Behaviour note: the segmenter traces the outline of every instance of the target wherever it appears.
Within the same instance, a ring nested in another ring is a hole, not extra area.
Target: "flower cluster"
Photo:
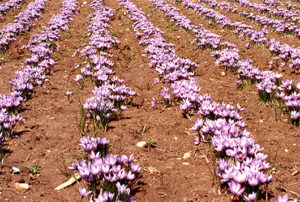
[[[117,112],[125,110],[128,108],[124,104],[127,99],[127,97],[135,95],[134,91],[124,85],[117,85],[123,82],[115,77],[112,81],[107,81],[99,87],[95,87],[93,91],[94,96],[87,99],[83,107],[90,113],[86,114],[95,121],[100,123],[102,127],[106,130],[108,124],[111,119],[115,117]]]
[[[289,9],[287,10],[292,10],[296,12],[298,12],[299,8],[300,9],[299,5],[294,4],[287,2],[285,5],[284,3],[280,2],[281,3],[282,3],[281,5],[286,7]],[[291,0],[293,1],[295,0]]]
[[[277,0],[260,0],[265,4],[270,6],[277,7],[279,5],[285,5],[283,3]]]
[[[275,95],[281,92],[280,88],[282,75],[268,71],[262,71],[252,65],[252,60],[240,60],[239,50],[235,48],[235,45],[228,42],[221,42],[221,37],[203,29],[203,25],[196,29],[186,17],[180,14],[177,9],[175,9],[164,1],[160,0],[150,0],[159,10],[166,12],[166,15],[172,19],[176,23],[179,21],[178,25],[184,24],[183,28],[194,32],[196,37],[193,42],[204,48],[211,48],[213,50],[212,56],[216,57],[216,63],[224,65],[227,68],[231,68],[237,72],[240,80],[237,83],[239,87],[245,84],[249,85],[256,82],[260,98],[265,102],[272,101]],[[298,103],[295,108],[291,109],[286,105],[284,105],[284,110],[289,113],[293,123],[298,125],[299,119],[298,114],[299,110]],[[204,13],[205,15],[206,8],[187,0],[182,0],[183,4],[199,13]],[[281,52],[285,52],[285,56],[289,55],[294,58],[300,55],[296,53],[291,53],[289,48],[287,47]],[[285,104],[284,100],[286,94],[282,97],[276,97],[281,103]],[[293,90],[295,91],[287,93],[290,95],[294,92],[297,96],[300,92],[296,89]],[[185,102],[184,109],[188,106],[191,106],[189,102]],[[300,103],[298,97],[292,101]],[[274,45],[269,47],[274,50]],[[281,45],[277,44],[277,50]],[[206,11],[209,13],[215,13],[215,11],[211,12]],[[298,50],[297,48],[292,50]],[[294,82],[292,85],[296,85]],[[216,39],[218,40],[211,40]]]
[[[17,122],[23,119],[21,118],[23,117],[18,116],[20,115],[11,114],[4,108],[3,107],[0,111],[0,127],[1,141],[2,143],[2,136],[9,136],[11,132],[12,128],[15,124]]]
[[[18,35],[23,32],[28,31],[33,25],[32,21],[41,17],[42,12],[45,7],[45,3],[49,0],[34,0],[36,1],[30,3],[27,7],[25,11],[21,13],[16,16],[15,17],[14,23],[3,27],[0,31],[0,47],[2,51],[6,50],[11,42],[16,40]]]
[[[173,83],[171,85],[173,92],[172,92],[175,97],[180,100],[180,108],[184,114],[192,114],[194,111],[194,109],[198,109],[201,105],[202,102],[212,99],[210,95],[201,95],[199,94],[201,89],[198,86],[195,79],[191,78],[188,80],[184,80],[186,79],[176,81]]]
[[[23,0],[11,0],[2,4],[0,4],[0,18],[2,18],[2,15],[6,13],[10,10],[12,9],[16,9],[20,8],[23,2]]]
[[[241,16],[248,18],[248,19],[256,21],[262,25],[266,30],[266,26],[273,28],[275,32],[281,33],[283,32],[288,34],[292,34],[293,32],[296,36],[300,37],[300,30],[297,26],[297,25],[293,23],[289,23],[284,20],[276,19],[272,19],[265,16],[258,15],[251,12],[243,11],[238,10],[236,6],[230,5],[230,3],[223,2],[219,2],[215,0],[198,0],[199,2],[203,2],[213,8],[218,8],[225,11],[226,12],[233,13],[237,13]]]
[[[300,49],[292,47],[286,44],[282,44],[274,39],[270,40],[266,38],[266,31],[255,30],[252,26],[244,24],[240,22],[233,22],[227,17],[221,14],[217,10],[207,8],[199,4],[197,4],[189,0],[182,0],[183,5],[190,9],[194,11],[198,14],[206,18],[214,20],[218,24],[225,28],[226,27],[231,28],[237,34],[241,36],[245,36],[249,37],[253,44],[261,44],[267,47],[272,54],[274,55],[273,60],[278,61],[283,61],[286,66],[289,62],[289,67],[298,70],[300,67]],[[288,27],[289,31],[294,30],[300,35],[300,29],[293,25],[292,27],[287,25],[283,25]],[[178,18],[179,14],[177,14],[175,19],[174,17],[174,21]],[[282,22],[281,25],[280,29],[282,29]],[[171,17],[170,15],[167,16]]]
[[[81,138],[80,142],[80,146],[86,153],[86,157],[79,162],[77,161],[69,168],[72,170],[76,170],[84,181],[88,183],[88,189],[84,188],[79,188],[79,193],[83,199],[85,197],[90,195],[90,201],[129,201],[131,197],[130,193],[131,191],[131,186],[142,168],[140,166],[133,163],[134,159],[133,154],[129,157],[122,155],[119,157],[108,152],[109,141],[105,138],[90,138],[89,136]]]
[[[193,75],[186,78],[178,78],[174,81],[170,80],[165,80],[171,84],[172,94],[181,101],[180,107],[184,113],[192,110],[204,118],[197,120],[193,130],[200,132],[196,138],[194,143],[199,144],[202,139],[207,142],[212,142],[216,151],[220,155],[218,170],[217,174],[226,186],[228,186],[232,193],[238,197],[242,197],[250,201],[254,201],[261,185],[268,183],[272,180],[272,176],[265,172],[270,167],[266,161],[267,155],[261,153],[262,149],[254,140],[251,135],[245,128],[246,125],[239,114],[243,109],[238,105],[236,110],[233,106],[223,103],[216,103],[211,100],[211,95],[199,96],[200,89],[197,85]],[[144,13],[140,10],[130,0],[119,0],[121,6],[125,8],[129,12],[129,16],[133,22],[133,26],[140,44],[146,46],[145,48],[151,60],[151,67],[155,67],[160,76],[162,72],[168,74],[167,70],[168,58],[176,52],[162,38],[161,31],[153,26],[151,22],[147,20]],[[150,0],[154,5],[158,5],[158,8],[166,10],[172,6],[164,6],[166,3],[162,0]],[[164,98],[169,100],[169,89],[165,88],[162,93]],[[159,60],[154,53],[159,52],[164,53],[163,58]],[[181,19],[180,22],[184,26],[189,27],[183,22],[184,18],[176,16],[176,19]],[[156,47],[151,44],[158,40],[162,45]],[[169,16],[175,16],[176,14],[167,12]],[[150,47],[156,50],[149,51]],[[161,71],[161,66],[166,67]],[[157,101],[153,99],[153,105]],[[177,9],[172,9],[175,13]],[[161,61],[157,64],[157,60]],[[175,71],[171,68],[170,71]],[[160,67],[154,66],[154,64]]]
[[[300,37],[300,29],[294,23],[290,23],[286,22],[283,20],[275,19],[271,19],[264,16],[257,15],[251,12],[249,12],[243,11],[239,14],[247,18],[258,22],[262,25],[264,26],[268,26],[274,29],[275,32],[282,33],[293,33],[298,37]]]
[[[286,9],[281,8],[273,9],[269,6],[268,6],[261,4],[253,3],[248,0],[231,0],[237,2],[243,7],[246,7],[253,10],[258,11],[260,12],[258,13],[266,13],[271,14],[275,16],[279,16],[286,20],[288,20],[292,21],[296,23],[299,22],[300,18],[300,16],[297,14],[290,11]]]
[[[122,84],[124,81],[116,77],[110,77],[115,73],[109,68],[115,64],[106,57],[112,57],[112,55],[106,51],[113,46],[113,44],[120,43],[116,37],[112,37],[107,29],[110,27],[109,22],[114,14],[114,10],[103,6],[101,1],[94,0],[91,5],[95,13],[91,16],[88,34],[90,40],[89,45],[86,45],[81,51],[81,56],[86,57],[87,62],[85,66],[81,68],[81,75],[76,75],[75,81],[81,82],[82,78],[91,78],[94,82],[96,86],[93,91],[94,96],[87,99],[83,107],[88,111],[88,117],[93,119],[97,126],[101,125],[106,131],[109,121],[116,117],[118,111],[120,112],[126,109],[125,103],[128,97],[136,95],[134,91]]]
[[[237,13],[238,9],[236,6],[232,6],[230,3],[224,2],[219,2],[215,0],[199,0],[197,1],[205,3],[209,5],[213,8],[219,8],[227,12],[236,13]]]
[[[59,31],[62,29],[66,29],[66,24],[74,13],[77,5],[76,0],[65,0],[63,3],[60,14],[56,15],[53,15],[49,23],[50,28],[45,27],[41,34],[35,35],[34,39],[30,41],[26,47],[30,52],[31,56],[25,60],[25,64],[22,71],[18,71],[15,73],[15,77],[10,83],[12,86],[12,92],[8,95],[0,95],[0,130],[1,136],[3,135],[10,134],[15,123],[23,119],[18,114],[18,110],[22,103],[26,101],[36,85],[42,85],[45,78],[44,71],[57,63],[49,56],[52,52],[51,47],[52,43],[60,38]],[[25,11],[33,14],[43,10],[45,0],[38,0],[35,2],[30,4],[29,10]],[[26,14],[22,13],[18,19],[24,19],[22,16]]]
[[[197,131],[199,135],[195,137],[195,144],[198,145],[202,141],[207,142],[211,142],[214,148],[217,159],[218,167],[216,174],[220,178],[222,183],[226,183],[232,193],[238,197],[242,197],[248,201],[253,201],[257,198],[259,191],[259,187],[264,184],[271,182],[272,178],[272,175],[266,173],[270,166],[267,162],[267,155],[263,154],[262,149],[251,136],[251,134],[244,128],[245,124],[241,119],[241,118],[236,111],[229,108],[224,112],[228,114],[233,113],[239,117],[225,117],[221,113],[217,117],[204,119],[197,119],[197,120],[192,130]],[[216,106],[214,110],[218,110],[218,106]]]

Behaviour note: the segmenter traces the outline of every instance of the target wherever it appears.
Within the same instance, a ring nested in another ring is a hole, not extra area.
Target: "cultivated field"
[[[300,5],[299,0],[73,0],[0,0],[0,201],[228,201],[300,201]]]

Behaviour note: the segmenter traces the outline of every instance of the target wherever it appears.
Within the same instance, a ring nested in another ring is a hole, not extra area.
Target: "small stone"
[[[221,72],[221,75],[224,76],[226,75],[225,72]]]
[[[24,183],[15,183],[14,186],[15,189],[20,190],[28,190],[30,188],[28,184]]]
[[[184,165],[190,165],[188,164],[190,163],[186,162],[181,163]]]
[[[293,146],[296,146],[296,143],[294,143]]]
[[[187,159],[191,157],[191,156],[190,152],[188,152],[184,154],[183,159]]]
[[[287,119],[282,119],[282,121],[288,123],[290,121]]]
[[[297,171],[294,171],[291,175],[295,176],[296,175],[299,173],[299,170],[295,170]]]
[[[136,144],[138,148],[139,147],[142,148],[146,146],[148,144],[144,141],[141,141]]]
[[[87,4],[86,0],[84,3],[83,1],[83,5]]]
[[[263,123],[263,120],[258,121],[261,123]]]
[[[175,136],[174,139],[176,141],[179,139]]]
[[[158,172],[155,168],[150,166],[149,168],[148,166],[148,170],[150,173],[151,174],[155,173],[153,172]]]
[[[287,149],[285,149],[286,154],[289,150]]]

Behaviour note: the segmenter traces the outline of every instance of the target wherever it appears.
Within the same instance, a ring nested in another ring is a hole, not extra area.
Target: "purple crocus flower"
[[[109,192],[106,192],[106,190],[103,194],[99,194],[97,198],[93,198],[95,199],[92,201],[97,202],[105,202],[112,201],[114,197],[114,194]]]
[[[70,94],[71,96],[73,92],[71,91],[66,91],[66,94],[69,98]]]
[[[83,75],[76,75],[75,79],[74,80],[74,81],[79,82],[81,81],[83,77],[81,76]]]
[[[256,196],[257,196],[255,192],[252,193],[247,196],[245,196],[245,199],[250,202],[252,202],[256,200]]]
[[[157,103],[156,99],[154,98],[152,98],[151,105],[152,107],[156,105]]]
[[[93,191],[88,191],[84,188],[82,188],[80,187],[78,191],[80,195],[81,197],[82,195],[82,199],[83,198],[91,194],[92,192]]]
[[[125,194],[128,195],[130,194],[130,189],[126,186],[128,185],[121,185],[119,181],[118,183],[117,181],[116,186],[118,190],[118,193],[121,195]]]
[[[274,202],[288,202],[289,201],[288,194],[283,195],[285,196],[282,196],[278,195],[277,201],[275,198]]]
[[[241,184],[234,182],[229,182],[228,184],[231,192],[236,196],[238,196],[243,195],[241,194],[245,191],[245,187],[243,187],[242,189]]]

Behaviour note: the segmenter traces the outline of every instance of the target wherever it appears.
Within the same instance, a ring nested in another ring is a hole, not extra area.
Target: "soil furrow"
[[[58,64],[53,67],[54,70],[52,74],[48,76],[49,80],[44,87],[38,87],[33,97],[25,103],[24,110],[21,114],[24,118],[24,123],[16,128],[16,132],[14,138],[8,141],[6,148],[11,152],[5,155],[5,162],[10,165],[14,165],[21,168],[23,174],[11,176],[8,170],[4,170],[1,176],[1,187],[7,187],[2,192],[0,199],[14,201],[34,200],[41,201],[72,201],[78,199],[77,190],[73,187],[59,191],[54,191],[55,187],[67,180],[68,174],[71,174],[67,167],[81,154],[78,151],[78,145],[80,137],[77,128],[77,121],[80,109],[78,100],[84,101],[89,96],[91,96],[91,85],[87,84],[84,90],[80,91],[77,83],[73,80],[78,71],[75,67],[82,60],[78,57],[66,57],[72,48],[72,52],[80,46],[82,36],[87,33],[87,26],[85,26],[90,12],[88,5],[85,5],[77,16],[68,24],[69,28],[68,32],[61,32],[62,36],[60,43],[61,50],[53,55]],[[19,181],[28,183],[30,186],[30,190],[13,194],[8,188],[12,188],[14,183]],[[40,174],[32,174],[29,168],[35,164],[42,165],[42,170]],[[73,91],[70,104],[65,94],[66,90]],[[53,4],[52,4],[56,10],[61,8]],[[78,2],[80,6],[84,2],[83,0]]]
[[[297,47],[300,48],[300,42],[297,36],[295,35],[290,34],[290,35],[282,33],[278,33],[272,30],[274,29],[270,28],[269,29],[269,33],[265,36],[269,39],[273,39],[273,38],[283,44],[287,44],[293,47]],[[262,24],[253,20],[251,20],[245,17],[241,17],[239,13],[228,13],[223,10],[218,8],[216,8],[212,9],[216,11],[218,12],[222,15],[227,17],[233,22],[242,22],[243,24],[253,26],[254,30],[262,30]],[[213,8],[212,7],[206,4],[196,1],[196,3],[201,5],[207,8],[211,9]],[[241,9],[243,10],[238,10],[238,12],[241,11],[246,10],[242,8]]]
[[[283,186],[289,186],[287,182],[292,181],[295,183],[299,180],[299,177],[291,176],[289,170],[291,170],[295,167],[299,167],[299,162],[294,160],[300,155],[299,150],[300,146],[294,142],[294,141],[300,137],[300,133],[298,129],[288,123],[286,119],[282,117],[280,121],[275,121],[275,114],[274,109],[264,105],[258,100],[259,97],[254,85],[251,91],[238,91],[235,84],[236,76],[231,74],[221,74],[220,67],[213,64],[210,60],[211,56],[203,51],[199,51],[195,54],[194,46],[183,43],[179,40],[175,36],[181,36],[181,39],[189,40],[189,36],[180,30],[175,31],[175,30],[170,31],[160,26],[161,30],[173,36],[166,39],[175,44],[176,53],[181,56],[187,57],[193,61],[197,62],[200,66],[200,68],[196,69],[197,81],[202,90],[203,93],[211,93],[213,99],[217,99],[217,101],[224,102],[234,105],[239,104],[246,108],[242,115],[248,126],[248,130],[253,133],[258,143],[265,148],[265,151],[273,160],[275,155],[274,151],[278,151],[275,164],[279,161],[295,162],[289,166],[281,164],[276,166],[276,172],[274,172],[274,182],[271,184],[273,193],[278,193],[278,187]],[[161,19],[164,19],[160,12],[154,12],[151,16],[152,23],[155,25],[161,24]],[[140,2],[135,0],[134,2],[144,11],[150,8],[150,3]],[[284,137],[285,141],[282,141],[282,137]]]
[[[9,11],[1,17],[4,19],[0,20],[0,29],[3,29],[3,27],[9,24],[14,22],[15,18],[14,17],[20,13],[24,12],[26,9],[29,3],[34,2],[34,0],[24,0],[20,8],[16,9],[13,9]],[[0,2],[3,3],[5,2]]]
[[[249,42],[251,45],[251,40],[247,37],[240,37],[234,34],[232,30],[223,29],[219,27],[220,26],[215,27],[209,24],[208,20],[203,19],[202,16],[198,15],[194,12],[185,8],[185,6],[181,4],[180,5],[174,4],[172,5],[176,7],[180,10],[180,13],[184,15],[190,19],[192,23],[196,25],[199,24],[203,24],[205,28],[209,31],[218,35],[222,37],[222,41],[227,41],[236,45],[240,52],[241,59],[249,59],[253,60],[253,65],[257,67],[261,70],[267,71],[271,69],[269,69],[269,63],[272,59],[272,55],[268,48],[262,45],[252,45],[248,48],[245,47]],[[295,82],[299,82],[300,80],[299,76],[293,72],[295,71],[287,66],[279,68],[275,68],[271,71],[282,73],[285,79],[290,79]],[[167,0],[168,3],[175,2],[172,0]],[[296,39],[295,44],[298,42]]]
[[[283,20],[285,19],[283,17],[279,16],[272,15],[268,13],[262,12],[264,13],[258,13],[260,12],[254,9],[252,9],[246,6],[241,6],[239,2],[234,1],[230,0],[216,0],[220,2],[223,1],[227,2],[239,8],[239,10],[244,10],[248,12],[251,12],[255,14],[263,16],[274,19]],[[290,23],[293,21],[288,20],[284,20],[286,21]],[[252,3],[259,3],[257,2],[249,1]],[[297,26],[299,27],[300,25],[298,24]]]
[[[149,68],[149,59],[145,57],[143,47],[138,44],[135,31],[131,28],[132,24],[125,9],[119,7],[118,0],[105,0],[104,5],[115,9],[115,15],[111,23],[110,33],[120,39],[120,44],[108,51],[114,54],[113,58],[115,75],[124,80],[124,84],[138,93],[119,119],[111,122],[106,133],[97,131],[97,135],[110,139],[112,154],[134,154],[137,163],[142,167],[141,175],[133,192],[133,199],[140,201],[231,201],[231,195],[224,193],[218,194],[218,190],[214,189],[211,172],[215,172],[207,166],[213,167],[213,154],[209,152],[209,145],[201,143],[199,147],[194,146],[194,136],[186,132],[194,125],[196,117],[191,120],[184,118],[178,106],[174,104],[169,107],[160,102],[153,107],[151,103],[153,97],[160,101],[160,91],[167,83],[153,83],[157,75],[154,69]],[[87,80],[83,89],[73,80],[80,70],[74,67],[84,61],[80,56],[71,57],[74,51],[89,40],[87,36],[88,26],[87,21],[93,10],[89,7],[92,0],[79,0],[79,5],[84,5],[77,16],[68,24],[69,30],[61,33],[63,37],[59,40],[60,50],[51,55],[57,62],[48,78],[45,86],[36,88],[36,92],[23,106],[24,110],[19,114],[25,118],[22,125],[17,125],[15,134],[11,140],[7,141],[4,148],[8,150],[4,159],[4,163],[21,168],[22,174],[13,176],[6,167],[1,169],[0,182],[0,201],[79,201],[78,188],[84,186],[82,181],[59,191],[53,189],[68,179],[72,173],[67,167],[75,160],[81,158],[82,152],[78,145],[80,137],[77,125],[80,111],[79,100],[84,103],[87,98],[92,96],[93,84]],[[131,0],[148,15],[148,19],[152,21],[153,25],[165,32],[164,37],[168,42],[173,43],[177,55],[197,62],[200,66],[194,73],[203,94],[211,92],[213,100],[235,105],[239,104],[246,109],[241,114],[248,126],[247,130],[253,134],[257,143],[264,147],[272,165],[273,182],[269,186],[271,197],[284,194],[282,187],[300,194],[300,175],[295,172],[300,170],[299,158],[300,154],[300,131],[283,117],[276,121],[273,108],[261,104],[255,86],[249,91],[236,89],[236,75],[216,65],[210,51],[201,49],[189,43],[194,39],[193,35],[174,25],[162,13],[155,10],[148,0]],[[34,33],[39,33],[54,13],[59,13],[61,1],[49,1],[46,11],[33,29],[19,38],[4,55],[8,61],[0,65],[0,82],[7,78],[5,83],[0,83],[0,93],[8,91],[8,82],[27,56],[17,51],[31,39]],[[243,50],[249,40],[242,38],[235,38],[231,31],[219,29],[208,24],[208,22],[182,6],[178,6],[180,12],[188,17],[196,24],[200,23],[213,32],[238,45],[243,57],[254,58],[259,67],[265,67],[271,56],[262,47],[252,47],[248,50]],[[154,148],[138,148],[136,142],[149,140],[151,137],[157,141]],[[13,188],[14,182],[24,182],[30,185],[29,191],[18,191]],[[29,167],[34,165],[42,165],[41,174],[33,174]],[[291,78],[299,81],[298,76],[284,72],[286,78]],[[69,102],[66,96],[66,91],[73,91]],[[290,198],[296,196],[290,193]],[[93,131],[86,133],[92,135]]]
[[[9,94],[11,87],[8,82],[13,79],[15,75],[15,71],[21,70],[21,65],[25,64],[25,60],[28,56],[28,52],[26,50],[25,52],[21,51],[22,46],[28,44],[29,40],[33,39],[35,34],[39,34],[43,30],[43,26],[48,26],[47,22],[48,23],[52,15],[59,13],[63,0],[58,0],[56,1],[50,1],[46,3],[45,10],[42,14],[42,17],[35,21],[34,20],[34,25],[28,32],[22,33],[18,36],[17,40],[11,43],[8,49],[5,53],[1,54],[0,53],[0,57],[2,61],[0,65],[0,94]]]
[[[106,5],[111,7],[117,10],[115,19],[112,23],[112,30],[119,36],[120,44],[120,49],[116,53],[121,60],[115,61],[116,65],[116,74],[125,79],[125,84],[138,92],[139,96],[133,101],[137,108],[130,108],[124,112],[125,118],[111,124],[114,126],[110,133],[115,145],[122,145],[119,152],[128,154],[133,153],[144,171],[140,180],[144,185],[134,197],[140,201],[148,201],[193,200],[200,198],[216,197],[220,199],[227,196],[218,197],[213,194],[211,185],[212,181],[209,171],[205,163],[205,159],[201,157],[207,148],[206,146],[200,149],[199,153],[196,153],[193,159],[182,159],[184,153],[194,153],[194,149],[190,145],[193,141],[193,137],[189,136],[184,133],[191,126],[191,122],[183,117],[177,106],[164,109],[163,105],[159,105],[153,108],[151,104],[152,97],[158,97],[160,93],[161,84],[153,84],[154,80],[157,76],[154,70],[149,68],[149,60],[142,57],[143,49],[137,43],[135,34],[130,25],[130,20],[123,15],[124,10],[118,10],[118,5],[116,1],[106,1]],[[135,144],[139,141],[148,139],[150,136],[157,140],[156,148],[150,149],[143,149],[139,151]],[[204,186],[196,186],[199,184],[207,184]],[[129,61],[128,65],[123,61]],[[195,177],[200,175],[204,177]],[[178,183],[180,182],[189,182],[187,183]]]

